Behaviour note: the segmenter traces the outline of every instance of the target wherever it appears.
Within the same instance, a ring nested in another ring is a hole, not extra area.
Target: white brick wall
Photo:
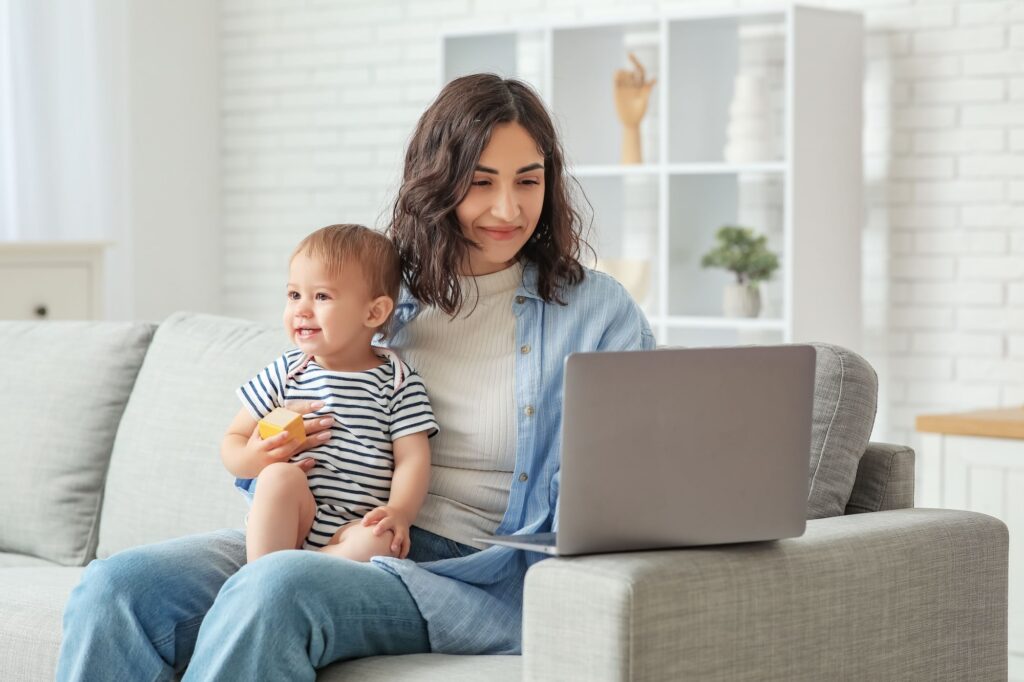
[[[866,20],[864,306],[866,355],[879,371],[882,390],[876,437],[914,444],[913,417],[923,412],[1024,402],[1024,0],[830,0],[817,4],[863,12]],[[439,87],[439,34],[455,28],[550,20],[656,16],[659,12],[774,5],[760,0],[668,0],[625,3],[612,0],[390,0],[222,0],[224,310],[229,314],[277,322],[286,258],[295,242],[312,229],[332,222],[355,221],[383,227],[398,180],[404,144],[417,118]]]

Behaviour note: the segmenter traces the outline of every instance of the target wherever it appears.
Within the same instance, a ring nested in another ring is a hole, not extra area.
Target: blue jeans
[[[315,680],[316,670],[336,661],[372,655],[430,652],[426,623],[401,579],[374,565],[354,562],[315,552],[295,550],[276,552],[246,566],[244,534],[238,530],[224,530],[133,548],[89,564],[65,608],[57,680],[145,681],[170,679],[184,671],[184,680],[253,680],[260,679]],[[470,554],[476,549],[412,527],[410,560],[426,561]]]

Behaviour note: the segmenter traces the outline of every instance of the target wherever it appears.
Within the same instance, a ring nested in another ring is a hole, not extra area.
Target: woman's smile
[[[505,226],[485,227],[481,226],[476,229],[492,239],[499,241],[506,241],[512,239],[521,228],[514,226]]]

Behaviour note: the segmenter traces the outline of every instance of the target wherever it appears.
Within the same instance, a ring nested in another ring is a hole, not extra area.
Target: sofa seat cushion
[[[97,541],[96,529],[105,477],[116,430],[153,333],[154,325],[137,323],[90,322],[7,322],[0,323],[0,372],[5,390],[0,391],[0,408],[6,432],[0,456],[0,551],[31,555],[65,565],[81,566],[92,557]]]
[[[62,632],[62,618],[64,606],[72,590],[77,584],[84,569],[68,567],[25,567],[21,568],[3,568],[0,572],[0,643],[0,680],[7,682],[31,682],[54,679]]]
[[[12,567],[54,567],[60,565],[49,561],[28,555],[13,553],[0,552],[0,569]]]
[[[359,680],[363,682],[392,682],[396,680],[408,680],[418,682],[476,682],[481,679],[490,682],[519,682],[523,679],[522,670],[522,658],[518,656],[491,656],[469,655],[465,656],[434,654],[418,654],[412,655],[370,657],[331,665],[320,671],[317,676],[318,682],[340,682],[344,680]]]
[[[869,363],[857,354],[838,346],[823,344],[810,344],[815,347],[817,359],[815,379],[809,476],[809,488],[807,518],[815,519],[842,515],[854,488],[860,459],[868,444],[873,427],[877,403],[877,375]]]
[[[225,528],[242,528],[247,510],[245,500],[233,487],[234,480],[221,461],[220,445],[228,425],[241,406],[234,392],[288,346],[283,329],[237,319],[188,313],[170,315],[158,328],[121,421],[111,458],[100,525],[98,556],[102,558],[126,548],[189,534]]]

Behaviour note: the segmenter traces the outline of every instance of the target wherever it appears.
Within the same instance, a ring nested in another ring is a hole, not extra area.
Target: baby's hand
[[[373,533],[378,536],[390,530],[394,533],[391,548],[392,552],[399,558],[404,559],[408,554],[410,547],[409,531],[411,524],[411,520],[407,519],[405,515],[393,508],[385,505],[371,510],[362,520],[362,526],[374,526]]]

